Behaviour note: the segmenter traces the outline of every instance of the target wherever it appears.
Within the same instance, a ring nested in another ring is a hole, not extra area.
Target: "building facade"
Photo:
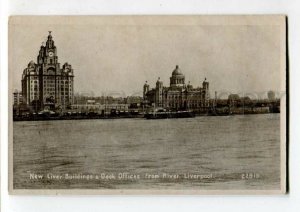
[[[69,107],[73,104],[74,98],[74,75],[72,67],[70,64],[66,63],[61,67],[58,61],[57,49],[52,38],[51,31],[50,31],[47,39],[46,44],[41,46],[37,58],[37,64],[33,61],[29,62],[28,66],[24,69],[21,82],[22,84],[22,95],[27,105],[32,107],[34,110],[55,109],[59,108],[63,109]]]
[[[24,98],[23,100],[22,92],[21,92],[17,90],[16,89],[13,93],[13,106],[18,106],[24,103]]]
[[[167,87],[163,86],[163,82],[158,78],[155,88],[150,89],[150,87],[147,83],[147,80],[144,85],[143,90],[143,97],[146,104],[150,106],[166,108],[176,110],[182,109],[199,110],[206,110],[209,106],[209,82],[206,81],[206,77],[202,83],[202,87],[198,87],[194,88],[190,83],[186,84],[185,82],[185,78],[178,66],[174,69],[170,78],[170,85]]]

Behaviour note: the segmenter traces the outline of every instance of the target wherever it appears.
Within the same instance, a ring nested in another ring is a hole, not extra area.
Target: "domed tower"
[[[53,42],[51,32],[50,30],[49,33],[48,38],[46,44],[46,48],[49,49],[55,48],[54,44],[54,40]]]
[[[177,64],[174,70],[173,69],[172,76],[170,78],[170,87],[183,87],[185,83],[185,76],[182,74],[181,70],[180,70],[178,65]]]
[[[209,106],[209,100],[210,96],[209,95],[209,83],[206,78],[205,79],[202,84],[203,88],[203,94],[202,94],[204,106],[207,106],[205,107]]]
[[[44,62],[45,53],[45,49],[44,42],[43,42],[40,48],[39,53],[37,59],[38,64],[43,64]]]
[[[209,90],[209,82],[205,80],[207,80],[206,77],[202,84],[203,85],[203,89],[208,90]]]
[[[156,89],[155,96],[155,100],[156,106],[161,107],[162,107],[163,101],[163,83],[160,79],[160,77],[159,77],[156,83],[156,87],[155,91]]]
[[[54,40],[52,38],[51,31],[49,31],[48,39],[47,39],[44,52],[45,52],[44,55],[45,57],[44,62],[46,62],[48,64],[57,64],[58,62],[57,51],[56,47],[54,43]]]
[[[149,85],[147,83],[147,81],[146,81],[143,87],[143,99],[146,100],[146,94],[148,93],[149,89]]]

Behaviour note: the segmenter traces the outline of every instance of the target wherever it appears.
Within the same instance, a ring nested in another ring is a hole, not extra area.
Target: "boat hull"
[[[187,111],[183,111],[181,112],[163,112],[151,113],[145,114],[145,118],[148,119],[162,119],[179,118],[194,118],[195,116],[196,115],[192,112]]]

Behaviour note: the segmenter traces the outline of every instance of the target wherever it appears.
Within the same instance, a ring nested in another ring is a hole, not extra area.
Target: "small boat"
[[[144,117],[147,119],[161,119],[178,118],[194,118],[195,116],[195,114],[191,111],[153,111],[155,112],[146,113]]]

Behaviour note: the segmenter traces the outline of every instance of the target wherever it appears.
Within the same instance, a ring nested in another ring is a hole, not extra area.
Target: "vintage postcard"
[[[286,187],[286,17],[282,15],[271,15],[221,16],[11,16],[9,22],[9,114],[9,194],[285,194]]]

